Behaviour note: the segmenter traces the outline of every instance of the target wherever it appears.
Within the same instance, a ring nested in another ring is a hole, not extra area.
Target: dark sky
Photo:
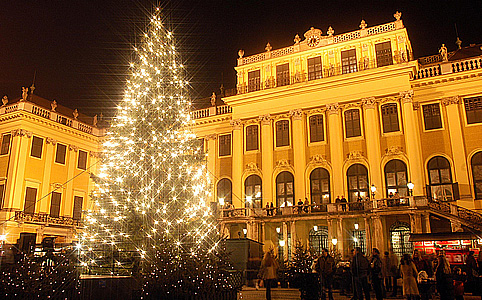
[[[395,11],[399,10],[410,37],[415,57],[437,54],[441,44],[445,43],[450,51],[455,49],[455,23],[463,45],[482,42],[482,0],[436,1],[320,1],[302,1],[221,0],[190,1],[176,0],[166,1],[144,0],[22,0],[4,1],[0,5],[0,94],[6,94],[11,98],[20,97],[22,86],[30,86],[36,71],[36,94],[91,115],[100,113],[109,114],[110,109],[121,99],[127,76],[127,66],[132,57],[132,48],[144,28],[153,5],[160,3],[174,33],[193,88],[192,99],[207,97],[223,83],[226,88],[233,88],[235,84],[235,67],[238,49],[244,49],[246,56],[264,51],[266,43],[270,42],[274,49],[292,45],[295,33],[301,35],[312,26],[322,29],[324,35],[329,25],[335,29],[335,34],[356,30],[362,18],[371,26],[391,22]]]

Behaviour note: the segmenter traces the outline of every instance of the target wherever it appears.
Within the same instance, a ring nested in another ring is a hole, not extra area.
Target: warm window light
[[[353,240],[355,243],[358,243],[358,238],[356,237],[354,237]]]
[[[222,197],[220,197],[219,200],[219,204],[222,206],[226,205],[225,204],[225,199]]]
[[[256,198],[260,198],[261,196],[261,192],[257,192],[255,196]]]
[[[332,239],[332,243],[335,247],[337,244],[338,240],[335,238]]]
[[[6,234],[2,234],[1,236],[0,234],[0,241],[5,241],[7,236]]]
[[[251,202],[252,200],[252,196],[246,196],[246,200],[247,202]]]
[[[279,234],[281,232],[281,228],[280,227],[276,227],[276,232]]]
[[[247,229],[245,228],[243,228],[243,233],[246,237],[247,231]]]
[[[314,231],[317,231],[318,230],[318,226],[316,224],[313,228]]]
[[[280,240],[279,243],[280,246],[283,247],[285,246],[285,241],[284,240]]]
[[[360,224],[356,223],[354,225],[355,230],[358,230],[359,229],[359,225]]]

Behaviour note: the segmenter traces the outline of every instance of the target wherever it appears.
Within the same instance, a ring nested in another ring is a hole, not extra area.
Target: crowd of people
[[[397,297],[401,295],[408,300],[420,299],[425,300],[430,299],[435,290],[440,296],[440,300],[462,300],[466,289],[475,290],[477,277],[482,268],[482,259],[479,263],[475,258],[473,250],[468,253],[463,269],[457,266],[452,268],[443,251],[426,258],[421,255],[418,250],[414,250],[413,255],[403,254],[400,260],[393,250],[385,251],[382,257],[378,248],[373,248],[370,256],[366,257],[359,246],[352,250],[350,261],[341,262],[336,266],[335,261],[327,249],[323,249],[321,255],[313,261],[312,270],[319,275],[320,283],[320,299],[325,300],[333,300],[333,288],[334,278],[338,278],[337,283],[341,295],[351,296],[351,300],[369,300],[371,291],[373,291],[377,300],[381,300],[388,297]],[[271,281],[276,279],[277,262],[267,251],[262,263],[262,268],[266,269],[263,278],[271,285]],[[271,299],[270,289],[267,284],[266,299]],[[401,279],[401,285],[399,290],[398,279]]]

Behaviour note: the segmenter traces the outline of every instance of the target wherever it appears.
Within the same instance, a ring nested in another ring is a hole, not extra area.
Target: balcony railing
[[[15,211],[15,221],[20,222],[28,223],[32,223],[46,225],[51,225],[74,226],[82,226],[81,220],[76,220],[71,217],[63,216],[53,217],[48,214],[44,213],[36,213],[30,214],[23,211]]]
[[[474,58],[462,60],[451,62],[441,62],[437,64],[424,67],[420,68],[417,73],[414,77],[415,80],[420,79],[438,76],[448,74],[454,73],[458,73],[482,68],[482,57],[477,57],[479,58]]]
[[[205,108],[206,109],[196,110],[191,112],[191,118],[193,119],[197,119],[204,118],[217,115],[228,114],[232,112],[232,108],[231,107],[227,105],[222,105],[224,106],[220,106]]]
[[[16,111],[26,111],[46,119],[49,119],[55,122],[77,129],[84,132],[98,136],[103,135],[103,130],[99,128],[83,123],[73,118],[62,115],[55,111],[49,110],[30,102],[22,101],[6,106],[0,107],[0,115],[7,114]]]
[[[269,89],[283,86],[309,82],[324,78],[343,75],[377,68],[383,66],[378,66],[377,61],[366,58],[353,65],[345,66],[339,65],[323,65],[321,73],[315,74],[308,74],[305,72],[298,72],[293,74],[289,77],[285,77],[279,78],[271,77],[264,81],[259,81],[252,84],[239,84],[235,90],[230,89],[226,91],[226,96],[232,96],[238,94],[243,94],[256,91]],[[412,53],[397,53],[392,56],[393,64],[398,64],[405,63],[412,59]]]

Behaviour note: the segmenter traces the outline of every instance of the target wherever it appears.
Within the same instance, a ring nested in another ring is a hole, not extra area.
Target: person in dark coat
[[[380,253],[378,249],[377,248],[373,248],[372,253],[372,255],[370,263],[370,272],[372,283],[373,288],[375,292],[376,298],[378,300],[383,300],[383,286],[382,279],[383,281],[382,270],[382,262],[380,258]]]
[[[452,300],[455,298],[453,278],[451,270],[450,265],[443,253],[438,256],[438,261],[437,266],[435,271],[436,281],[436,286],[437,290],[440,295],[440,300]]]
[[[370,288],[368,283],[368,279],[370,264],[368,260],[362,252],[360,247],[355,247],[355,254],[351,262],[351,269],[355,287],[356,299],[363,300],[364,294],[366,300],[370,300]]]
[[[474,251],[469,251],[465,264],[466,264],[466,275],[467,277],[466,288],[469,292],[473,292],[474,289],[476,284],[476,278],[479,274],[478,273],[478,264],[474,256]]]
[[[418,271],[418,272],[423,271],[427,272],[428,275],[429,271],[429,267],[427,261],[420,256],[419,250],[415,249],[413,252],[413,257],[412,259]]]
[[[333,277],[335,269],[335,263],[333,257],[330,256],[327,249],[322,249],[322,256],[319,258],[315,268],[318,274],[320,274],[323,283],[322,284],[323,289],[322,290],[322,299],[325,300],[327,292],[329,300],[333,300],[332,287]]]

